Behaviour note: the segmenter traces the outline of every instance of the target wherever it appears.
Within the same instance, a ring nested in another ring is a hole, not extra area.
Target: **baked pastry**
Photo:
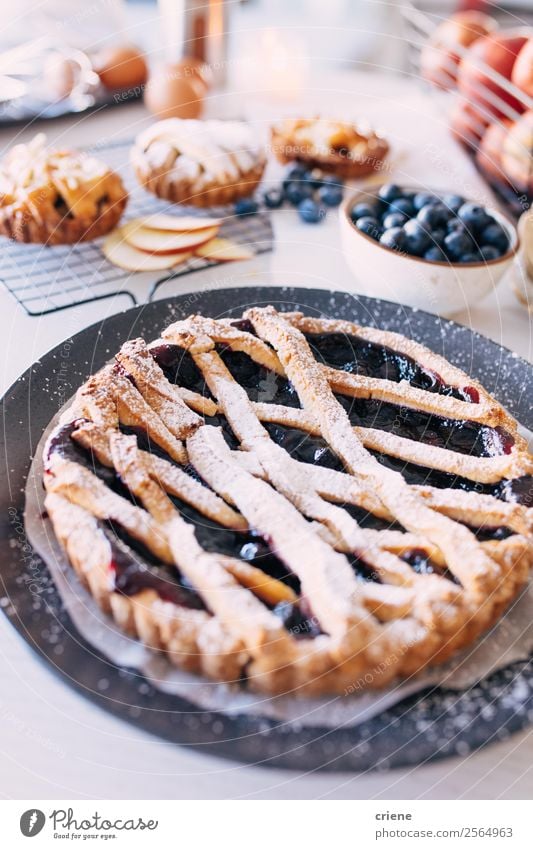
[[[390,147],[385,139],[372,131],[365,131],[352,124],[328,119],[314,118],[312,119],[287,119],[271,128],[272,149],[278,160],[284,164],[294,161],[299,161],[311,168],[316,167],[345,179],[355,179],[382,169]]]
[[[158,122],[138,136],[132,150],[131,161],[139,182],[152,193],[171,202],[184,203],[199,207],[207,207],[232,203],[239,199],[253,194],[262,177],[266,160],[263,149],[256,139],[250,126],[242,122],[217,120],[189,120],[172,118]]]
[[[82,152],[63,150],[52,151],[46,148],[44,134],[39,134],[30,143],[16,145],[4,158],[0,164],[0,233],[19,242],[32,242],[50,245],[67,244],[90,240],[106,234],[116,226],[127,204],[128,196],[120,177],[103,162]]]
[[[309,318],[299,313],[281,314],[269,307],[248,309],[240,320],[191,317],[168,326],[161,339],[148,345],[141,339],[125,342],[112,363],[88,380],[45,444],[46,511],[73,567],[101,606],[125,629],[184,669],[265,692],[338,693],[378,686],[449,657],[492,625],[526,582],[532,561],[533,465],[515,421],[477,382],[424,347],[400,335],[342,321]]]

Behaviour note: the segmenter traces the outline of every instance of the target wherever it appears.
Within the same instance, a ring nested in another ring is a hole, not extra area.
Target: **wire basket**
[[[151,272],[132,274],[111,264],[104,256],[101,250],[102,239],[75,245],[51,246],[18,243],[3,238],[0,253],[0,280],[30,316],[40,316],[70,307],[120,295],[126,297],[133,305],[152,300],[159,286],[174,278],[215,265],[215,262],[199,257],[194,257],[180,265],[175,271],[170,270],[164,274]],[[124,220],[159,212],[176,212],[176,206],[155,197],[142,188],[136,181],[129,163],[130,140],[113,143],[104,143],[91,151],[120,174],[130,195]],[[220,235],[247,246],[257,255],[273,249],[273,233],[269,215],[263,210],[254,216],[238,217],[224,207],[210,209],[208,214],[223,218]],[[180,210],[190,215],[201,215],[198,209],[180,206]]]
[[[494,124],[501,124],[503,134],[506,120],[514,124],[524,112],[533,109],[533,99],[505,77],[487,65],[477,62],[479,76],[471,90],[476,99],[466,101],[472,108],[462,111],[462,129],[453,131],[456,137],[473,157],[476,167],[498,196],[508,212],[517,218],[533,203],[533,148],[525,145],[522,152],[524,164],[519,177],[506,171],[498,155],[492,150],[484,151],[482,140],[487,128]],[[438,25],[457,10],[458,3],[440,3],[437,14],[435,3],[428,0],[417,2],[407,0],[402,6],[404,36],[407,47],[408,72],[412,75],[421,75],[421,62],[422,52]],[[516,3],[507,7],[486,2],[484,11],[497,19],[503,30],[512,30],[513,34],[533,37],[533,6],[530,0],[521,4]],[[441,90],[441,94],[451,115],[456,96],[453,92]],[[447,71],[456,72],[456,66],[452,60],[447,61],[442,57],[443,76]],[[452,51],[461,58],[469,54],[469,49],[455,44]],[[515,103],[511,104],[502,96],[502,92],[514,99]],[[432,93],[440,90],[424,80],[424,85],[431,87]],[[488,85],[495,84],[497,91]]]

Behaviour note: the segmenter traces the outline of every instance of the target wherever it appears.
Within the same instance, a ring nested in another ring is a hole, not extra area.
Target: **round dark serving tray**
[[[254,287],[215,290],[177,296],[128,310],[84,330],[43,357],[12,386],[2,401],[1,493],[0,514],[0,604],[13,625],[40,657],[73,688],[108,712],[166,740],[239,761],[302,770],[383,770],[456,754],[463,755],[494,740],[501,740],[533,721],[533,674],[529,660],[515,663],[462,693],[435,688],[413,696],[358,727],[333,729],[286,724],[247,715],[228,716],[199,710],[192,702],[157,691],[135,671],[116,668],[83,640],[65,611],[45,563],[26,544],[23,525],[24,487],[34,449],[50,419],[88,376],[103,365],[125,340],[140,335],[153,340],[170,321],[197,312],[216,317],[240,313],[245,306],[271,303],[281,309],[301,309],[311,315],[342,318],[399,331],[422,342],[480,380],[527,428],[533,429],[533,368],[509,351],[457,324],[392,303],[326,290]],[[104,693],[97,688],[103,677],[110,683]]]

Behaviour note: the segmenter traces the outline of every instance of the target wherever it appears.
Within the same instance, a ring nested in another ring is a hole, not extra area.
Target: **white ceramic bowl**
[[[345,257],[355,277],[353,290],[361,294],[393,301],[445,316],[458,312],[476,303],[492,291],[510,265],[519,247],[519,237],[512,222],[493,208],[486,209],[508,233],[510,246],[508,253],[492,261],[466,264],[429,261],[387,248],[356,228],[351,219],[350,212],[356,203],[369,201],[378,194],[377,188],[375,194],[362,191],[348,197],[340,207],[340,222],[342,243]],[[434,190],[435,195],[446,194],[441,190]],[[407,185],[406,189],[416,189]]]

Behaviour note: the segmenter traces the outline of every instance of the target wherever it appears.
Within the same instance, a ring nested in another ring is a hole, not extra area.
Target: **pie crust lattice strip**
[[[48,439],[45,451],[46,509],[70,562],[101,607],[124,629],[183,669],[269,693],[343,693],[356,683],[375,688],[439,662],[471,642],[493,624],[525,584],[532,563],[533,461],[513,419],[478,383],[423,346],[400,335],[342,321],[312,318],[267,307],[249,309],[241,319],[214,320],[195,315],[170,325],[157,341],[127,340],[111,363],[87,381]]]

